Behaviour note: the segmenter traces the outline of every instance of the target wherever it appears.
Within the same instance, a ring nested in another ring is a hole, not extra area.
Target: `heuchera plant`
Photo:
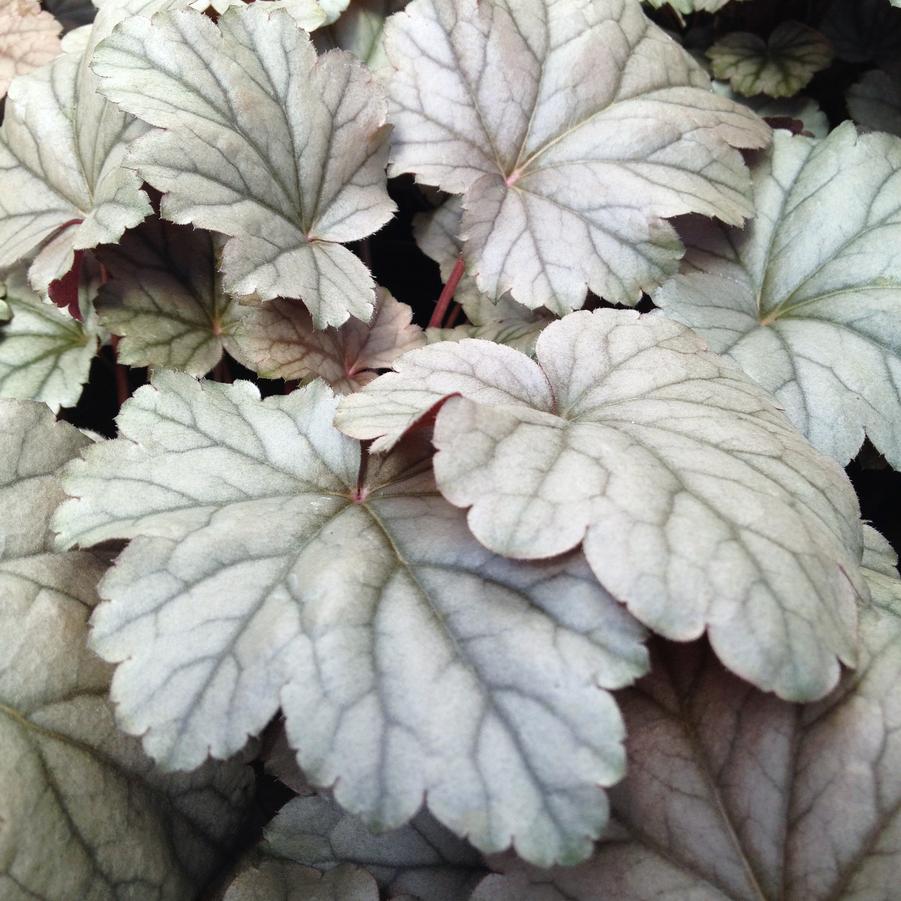
[[[891,510],[901,462],[901,15],[898,0],[268,0],[47,0],[0,0],[0,280],[0,899],[59,901],[218,899],[226,901],[652,901],[889,901],[901,886],[901,584],[891,543],[866,521],[847,469]],[[898,510],[876,522],[898,542]]]

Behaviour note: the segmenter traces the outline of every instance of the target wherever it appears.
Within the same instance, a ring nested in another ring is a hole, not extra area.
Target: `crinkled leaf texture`
[[[386,26],[386,49],[396,71],[390,79],[392,134],[391,174],[414,173],[418,180],[464,196],[463,234],[466,254],[481,290],[495,299],[510,290],[519,303],[563,313],[583,305],[588,289],[611,301],[632,304],[676,269],[682,245],[666,218],[693,211],[738,224],[751,214],[747,170],[737,148],[763,147],[769,142],[769,128],[748,110],[711,92],[708,76],[680,46],[646,18],[637,0],[483,0],[416,0]]]
[[[281,708],[300,764],[313,785],[334,786],[337,802],[379,830],[408,822],[426,799],[438,820],[489,852],[510,846],[538,864],[584,859],[607,818],[602,787],[623,775],[622,723],[607,689],[629,683],[646,669],[642,630],[595,581],[580,554],[528,565],[491,555],[468,534],[464,514],[442,499],[433,486],[428,457],[402,449],[381,461],[371,460],[365,484],[358,485],[362,448],[331,426],[337,400],[322,382],[262,402],[251,383],[199,384],[185,375],[161,373],[126,404],[118,420],[122,438],[92,447],[68,470],[67,489],[74,498],[61,507],[56,521],[66,543],[85,546],[115,538],[133,539],[101,586],[104,603],[93,617],[92,646],[117,668],[112,691],[120,724],[167,768],[188,768],[235,752]]]
[[[212,370],[221,358],[224,349],[232,350],[234,333],[241,319],[237,304],[223,292],[217,267],[221,241],[209,232],[176,225],[154,218],[146,221],[138,228],[127,233],[117,246],[103,247],[98,256],[112,278],[101,288],[96,304],[100,323],[121,338],[117,350],[119,362],[129,365],[179,369],[194,375],[202,375]]]
[[[116,731],[107,692],[111,669],[86,649],[87,618],[96,601],[95,586],[105,567],[90,553],[55,551],[48,521],[63,495],[57,471],[90,441],[71,426],[54,422],[49,409],[36,403],[0,400],[0,661],[0,895],[7,901],[36,898],[114,901],[131,896],[183,901],[193,898],[226,856],[248,798],[253,775],[240,763],[208,764],[190,775],[168,776],[157,770],[141,752],[139,742]]]
[[[412,320],[412,308],[397,301],[385,289],[378,289],[375,311],[369,324],[353,318],[338,328],[316,329],[307,309],[296,301],[278,300],[241,306],[241,320],[230,351],[243,364],[266,378],[301,380],[320,377],[339,393],[351,393],[374,379],[380,370],[388,369],[400,355],[425,343],[425,334]]]
[[[41,292],[71,269],[75,251],[117,241],[126,229],[137,225],[152,210],[136,173],[122,165],[128,145],[147,128],[109,104],[96,90],[96,79],[88,67],[94,46],[125,12],[113,4],[100,13],[92,30],[72,32],[63,43],[66,51],[49,65],[16,79],[10,88],[0,135],[0,268],[9,267],[41,248],[29,270],[31,285]]]
[[[377,883],[364,869],[347,865],[323,874],[317,871],[289,861],[264,859],[259,865],[250,865],[235,878],[225,893],[222,901],[380,901]]]
[[[745,678],[788,699],[814,699],[828,693],[839,677],[839,662],[854,663],[856,640],[856,593],[866,594],[859,572],[861,537],[856,497],[840,466],[814,451],[763,392],[730,363],[707,351],[704,342],[689,330],[660,316],[603,309],[572,314],[547,327],[537,342],[536,362],[511,349],[479,340],[437,344],[405,355],[391,372],[343,401],[336,422],[343,431],[361,439],[376,439],[372,450],[382,450],[439,405],[434,434],[436,479],[442,494],[454,505],[471,508],[467,520],[475,537],[494,552],[521,559],[551,557],[581,544],[598,580],[644,624],[668,637],[685,642],[706,630],[722,662]]]
[[[468,337],[489,340],[531,353],[539,334],[555,317],[546,308],[532,309],[516,302],[508,293],[495,301],[480,291],[472,274],[464,274],[455,293],[455,299],[461,306],[470,323],[453,328],[433,328],[428,330],[429,341],[460,340]],[[463,212],[462,199],[453,196],[431,213],[416,216],[414,233],[418,245],[423,252],[439,264],[442,278],[447,283],[458,259],[463,253],[463,242],[459,238]]]
[[[766,41],[754,34],[745,32],[730,33],[715,43],[706,53],[710,57],[714,76],[728,81],[737,93],[749,96],[764,94],[774,97],[789,97],[796,94],[809,83],[816,73],[829,66],[833,55],[831,45],[827,38],[819,32],[801,23],[789,21],[780,24]]]
[[[77,403],[89,374],[91,362],[97,350],[98,338],[95,319],[89,303],[85,304],[83,321],[76,320],[69,313],[43,301],[28,285],[24,267],[19,266],[5,276],[6,300],[12,319],[0,325],[0,397],[42,401],[55,411],[62,407],[71,407]]]
[[[871,129],[882,131],[901,137],[901,69],[896,69],[894,74],[883,70],[873,70],[868,72],[848,90],[846,97],[847,107],[852,119],[859,125]]]
[[[146,180],[163,192],[162,216],[177,223],[190,223],[231,236],[223,252],[224,287],[228,292],[267,300],[278,296],[302,298],[318,328],[341,325],[350,315],[369,321],[376,293],[367,267],[342,243],[362,239],[382,226],[396,209],[384,186],[388,131],[384,92],[364,66],[347,54],[336,52],[317,58],[311,41],[284,10],[273,11],[256,4],[226,11],[217,25],[193,9],[159,14],[151,21],[133,16],[100,45],[94,56],[94,71],[100,75],[103,93],[124,108],[158,127],[136,144],[128,158]]]
[[[23,74],[48,63],[60,52],[60,23],[49,13],[41,10],[38,0],[0,0],[0,99],[4,96],[14,76]]]
[[[539,871],[510,860],[499,863],[507,875],[487,877],[472,901],[595,901],[599,898],[656,901],[662,897],[706,901],[857,901],[895,897],[901,868],[901,734],[897,725],[901,719],[901,588],[892,551],[878,534],[867,528],[864,570],[874,602],[861,613],[862,652],[858,671],[846,674],[832,695],[812,706],[794,706],[760,693],[726,673],[702,646],[659,648],[652,674],[622,696],[629,737],[630,766],[628,778],[613,794],[614,818],[608,835],[589,864],[570,870]]]
[[[266,828],[263,849],[267,854],[326,871],[345,863],[364,866],[391,898],[404,893],[430,901],[468,901],[475,886],[486,873],[482,857],[469,844],[450,833],[425,812],[421,813],[406,826],[380,835],[372,834],[360,819],[344,812],[333,802],[321,795],[294,799],[283,808]]]
[[[896,469],[901,467],[901,257],[887,250],[901,240],[901,139],[882,134],[858,135],[852,123],[845,123],[821,143],[779,132],[773,150],[755,166],[755,196],[760,215],[741,232],[702,223],[690,223],[685,230],[688,253],[685,272],[655,293],[655,301],[669,315],[703,334],[714,350],[728,355],[774,396],[812,443],[844,464],[857,452],[866,434]]]

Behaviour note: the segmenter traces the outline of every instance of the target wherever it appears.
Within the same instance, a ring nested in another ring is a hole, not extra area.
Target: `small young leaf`
[[[374,285],[366,266],[342,244],[365,237],[387,222],[395,208],[386,191],[384,169],[387,150],[386,103],[383,92],[362,64],[339,52],[318,58],[310,41],[285,12],[256,5],[228,10],[216,24],[193,10],[159,14],[150,22],[140,16],[129,19],[97,49],[93,62],[105,95],[158,128],[136,144],[129,159],[146,180],[163,192],[162,215],[171,221],[198,225],[231,236],[222,255],[225,290],[242,295],[300,297],[311,312],[316,328],[342,324],[351,315],[368,322],[374,305]]]
[[[409,0],[351,0],[346,11],[329,27],[318,31],[314,36],[314,42],[321,53],[336,48],[349,51],[366,64],[377,75],[381,77],[392,70],[384,49],[384,27],[389,16],[404,9]]]
[[[223,292],[218,267],[219,241],[210,233],[151,219],[125,235],[119,245],[102,248],[98,255],[112,277],[101,289],[97,302],[98,317],[104,326],[123,339],[118,344],[118,360],[127,365],[172,368],[203,376],[221,360],[223,349],[231,349],[232,337],[241,319],[237,304]]]
[[[376,882],[366,871],[358,867],[346,866],[324,874],[288,861],[274,860],[263,860],[259,866],[250,866],[238,875],[227,889],[222,901],[379,901],[379,894]]]
[[[11,266],[44,245],[29,269],[30,282],[41,294],[72,268],[75,251],[117,241],[127,228],[135,226],[152,211],[137,175],[122,164],[129,143],[147,128],[114,108],[96,92],[96,79],[89,67],[94,46],[124,13],[116,4],[109,4],[88,34],[73,33],[68,37],[64,53],[47,66],[16,79],[10,88],[0,135],[0,268]]]
[[[230,352],[244,365],[266,378],[298,380],[320,377],[339,393],[351,393],[376,377],[378,369],[388,369],[400,355],[425,343],[425,337],[421,329],[411,322],[413,312],[407,305],[397,302],[385,289],[378,289],[375,313],[369,324],[353,318],[340,327],[316,330],[308,311],[296,301],[280,300],[241,306],[241,325],[236,329]]]
[[[510,859],[500,864],[507,875],[487,877],[472,901],[592,901],[607,897],[623,901],[657,901],[661,898],[809,901],[895,897],[901,859],[898,837],[901,796],[901,748],[897,725],[901,716],[901,586],[887,542],[867,527],[864,569],[874,603],[861,612],[862,657],[857,672],[845,675],[835,692],[818,704],[798,708],[756,691],[725,672],[702,647],[661,649],[651,675],[622,698],[629,729],[630,775],[613,793],[614,826],[590,863],[570,870],[538,871]]]
[[[62,26],[51,14],[42,10],[37,0],[0,0],[0,99],[4,96],[13,78],[49,63],[61,50],[59,36]]]
[[[24,268],[20,267],[5,275],[6,293],[5,301],[12,319],[0,325],[0,397],[43,401],[54,411],[77,403],[89,374],[91,362],[97,352],[98,334],[90,305],[85,305],[85,321],[75,320],[69,313],[41,300],[28,286]]]
[[[60,467],[91,441],[71,426],[55,422],[46,406],[28,402],[0,401],[0,660],[0,864],[0,897],[111,901],[134,896],[135,887],[162,901],[182,901],[195,896],[227,854],[249,797],[252,773],[240,763],[207,764],[191,775],[165,776],[141,753],[139,743],[116,731],[106,694],[111,670],[86,648],[87,618],[96,601],[95,586],[104,568],[100,558],[86,552],[56,551],[48,521],[63,495],[57,476]]]
[[[386,25],[386,52],[396,70],[389,82],[394,130],[390,174],[414,173],[418,180],[464,196],[464,248],[480,289],[494,299],[509,291],[518,302],[562,314],[583,305],[588,289],[611,301],[632,304],[677,268],[682,246],[666,218],[695,211],[739,225],[750,213],[747,170],[736,148],[765,147],[770,129],[745,108],[711,93],[708,77],[683,49],[645,17],[637,0],[601,0],[580,4],[550,0],[418,0]],[[562,84],[578,84],[578,89],[562,90]]]
[[[786,21],[777,26],[766,42],[756,34],[741,32],[728,34],[706,51],[711,61],[714,76],[728,81],[734,90],[746,96],[764,94],[773,97],[792,97],[807,85],[816,73],[827,67],[833,61],[831,43],[819,32],[798,22]]]
[[[439,821],[487,851],[514,845],[521,854],[541,864],[584,859],[607,818],[602,787],[622,777],[620,717],[606,689],[628,684],[646,668],[641,629],[595,581],[580,554],[536,564],[513,563],[487,552],[467,532],[464,515],[441,498],[431,481],[429,459],[402,451],[370,464],[366,482],[358,486],[361,448],[331,426],[337,401],[324,383],[262,401],[251,383],[199,384],[185,375],[161,372],[125,405],[118,419],[122,438],[94,446],[70,470],[66,488],[75,499],[60,507],[57,522],[66,543],[85,546],[115,538],[133,539],[101,586],[104,603],[93,617],[92,647],[118,667],[112,688],[120,724],[167,768],[188,768],[235,752],[281,708],[301,766],[313,785],[333,786],[338,803],[380,830],[403,825],[418,811],[424,798]]]
[[[606,309],[572,314],[546,328],[537,342],[536,362],[510,349],[482,341],[437,344],[406,354],[391,372],[342,402],[336,422],[343,431],[382,449],[437,406],[435,474],[442,494],[454,505],[470,508],[468,524],[478,540],[497,553],[521,559],[551,557],[581,544],[599,581],[649,628],[681,642],[698,637],[705,629],[722,662],[745,678],[788,699],[807,700],[823,696],[839,678],[839,660],[852,665],[855,657],[856,591],[866,595],[859,573],[861,537],[856,497],[840,466],[815,452],[758,388],[690,331],[661,317]]]
[[[901,238],[901,139],[882,134],[858,135],[853,125],[846,122],[821,143],[779,132],[773,150],[757,162],[754,179],[759,217],[740,232],[706,222],[691,223],[684,231],[689,248],[686,274],[673,279],[655,294],[655,302],[673,317],[703,334],[713,350],[730,355],[749,375],[774,394],[792,420],[818,448],[845,465],[863,443],[864,431],[895,468],[901,468],[901,326],[901,257],[885,251]]]
[[[417,815],[406,827],[379,835],[372,834],[361,820],[344,812],[333,802],[321,796],[311,796],[290,801],[266,828],[263,849],[268,854],[322,870],[331,870],[343,862],[363,866],[392,897],[405,892],[428,901],[468,901],[475,886],[486,873],[481,856],[468,844],[447,831],[426,812]]]
[[[508,293],[495,301],[480,291],[473,276],[464,273],[455,294],[455,300],[461,305],[470,323],[453,329],[428,329],[429,341],[460,340],[468,337],[489,340],[531,353],[542,330],[557,317],[544,308],[533,310],[516,302]],[[433,212],[416,216],[414,233],[417,243],[422,251],[439,264],[442,278],[447,283],[457,260],[463,253],[464,245],[459,236],[462,226],[463,207],[460,197],[452,197]]]
[[[901,72],[893,75],[883,70],[872,70],[864,75],[861,80],[852,86],[847,93],[846,98],[849,113],[857,124],[866,128],[882,131],[901,137]]]

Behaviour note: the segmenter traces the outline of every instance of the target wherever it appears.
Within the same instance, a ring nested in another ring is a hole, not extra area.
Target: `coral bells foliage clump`
[[[309,901],[889,900],[901,882],[901,584],[896,567],[901,441],[901,9],[891,0],[410,0],[96,0],[0,1],[0,283],[0,898]]]

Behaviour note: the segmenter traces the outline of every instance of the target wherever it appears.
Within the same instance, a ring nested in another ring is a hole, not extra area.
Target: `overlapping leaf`
[[[898,727],[901,703],[896,689],[901,672],[901,588],[893,554],[882,537],[868,528],[864,569],[874,603],[861,616],[862,655],[857,672],[845,675],[835,692],[818,704],[799,708],[760,693],[725,673],[702,647],[661,649],[651,675],[622,698],[629,730],[630,771],[613,797],[615,824],[591,863],[571,870],[538,871],[509,860],[503,865],[508,875],[489,877],[474,895],[474,901],[589,901],[602,897],[646,901],[662,896],[723,901],[805,901],[894,897],[901,860],[898,838],[901,827],[901,738]]]
[[[43,301],[27,284],[24,267],[20,267],[5,275],[6,302],[11,318],[0,325],[0,397],[42,401],[55,411],[62,407],[70,407],[76,404],[88,379],[92,359],[97,351],[98,334],[90,303],[84,305],[83,320],[76,320],[69,313]]]
[[[622,776],[621,725],[611,697],[600,689],[631,682],[645,667],[640,627],[602,590],[579,555],[537,564],[511,563],[484,550],[467,532],[464,515],[439,497],[431,482],[428,462],[400,451],[380,462],[370,461],[368,478],[359,486],[360,446],[331,427],[337,401],[323,383],[263,401],[250,383],[200,385],[186,376],[160,372],[154,386],[140,389],[118,417],[122,439],[93,447],[70,470],[66,488],[76,498],[61,507],[57,521],[66,542],[88,545],[116,537],[133,539],[100,589],[107,601],[93,617],[92,646],[117,668],[113,689],[120,724],[167,767],[187,768],[234,752],[281,708],[302,768],[314,785],[334,785],[336,800],[377,828],[399,827],[419,810],[424,795],[438,820],[488,851],[514,844],[521,854],[540,863],[584,858],[606,820],[602,786]]]
[[[191,223],[229,235],[222,261],[226,291],[243,295],[300,297],[309,309],[317,328],[342,324],[350,315],[368,321],[373,310],[374,286],[366,266],[342,244],[365,237],[387,222],[395,208],[385,189],[384,165],[387,152],[386,102],[382,91],[363,65],[338,52],[318,59],[309,39],[283,10],[270,11],[258,4],[225,12],[216,27],[209,18],[190,10],[160,14],[150,22],[138,16],[127,21],[99,47],[93,59],[105,95],[158,128],[135,145],[129,159],[147,181],[164,192],[162,216],[178,223]]]
[[[736,92],[749,96],[764,94],[773,97],[792,97],[809,83],[813,76],[831,63],[833,54],[830,42],[819,32],[798,22],[787,21],[780,24],[765,41],[756,34],[741,32],[731,33],[716,42],[708,51],[714,76],[728,81]]]
[[[318,31],[313,40],[321,51],[337,48],[347,50],[366,63],[373,72],[380,75],[390,72],[391,68],[384,50],[384,27],[389,16],[402,10],[409,0],[352,0],[345,12],[329,27]]]
[[[723,663],[759,686],[790,699],[819,698],[836,684],[840,662],[853,663],[855,656],[855,589],[865,595],[858,568],[861,541],[856,498],[841,468],[813,450],[759,389],[730,364],[707,352],[703,340],[662,316],[642,317],[630,311],[575,312],[547,327],[537,342],[536,362],[513,350],[483,341],[436,344],[403,356],[392,372],[342,401],[336,423],[357,438],[376,439],[372,450],[382,450],[439,405],[435,429],[435,470],[439,489],[452,504],[471,508],[467,521],[476,538],[495,552],[520,559],[551,557],[581,543],[597,578],[645,624],[672,639],[689,640],[706,631]]]
[[[517,302],[562,313],[582,306],[588,289],[609,300],[631,304],[676,268],[682,247],[667,217],[695,211],[737,224],[750,214],[747,171],[736,147],[764,147],[770,130],[748,110],[711,93],[706,73],[673,41],[645,17],[637,0],[599,0],[590,4],[553,0],[418,0],[388,22],[385,47],[396,71],[389,82],[394,128],[390,173],[414,173],[418,180],[464,196],[464,246],[481,290],[493,299],[510,290]]]
[[[544,308],[533,310],[517,302],[508,294],[494,301],[480,291],[473,276],[465,273],[455,293],[455,300],[461,305],[469,323],[455,328],[429,329],[429,340],[461,340],[468,337],[489,340],[531,353],[540,332],[556,317]],[[442,278],[446,282],[450,277],[457,260],[463,253],[463,242],[459,238],[463,212],[461,198],[450,198],[432,213],[418,215],[415,225],[415,236],[420,249],[439,264]]]
[[[486,873],[482,858],[470,845],[452,835],[426,813],[420,814],[405,827],[380,835],[372,834],[361,820],[343,812],[337,805],[320,795],[294,799],[284,807],[266,829],[263,850],[271,856],[296,862],[323,871],[331,870],[343,863],[363,866],[392,898],[404,893],[430,901],[468,901],[475,886]]]
[[[810,137],[825,138],[831,129],[828,118],[816,101],[807,96],[798,96],[790,98],[773,98],[762,95],[747,98],[733,92],[725,82],[714,82],[714,89],[746,105],[775,128],[783,128],[805,133]]]
[[[37,0],[1,0],[0,5],[0,98],[5,94],[14,76],[23,74],[48,63],[60,52],[59,35],[62,27],[51,14],[42,10]]]
[[[389,368],[401,354],[426,342],[422,329],[412,323],[412,309],[396,300],[385,289],[379,289],[372,321],[367,324],[353,318],[340,327],[317,330],[307,310],[296,301],[280,300],[243,306],[240,311],[241,322],[230,350],[238,360],[264,377],[298,380],[320,377],[340,393],[348,393],[356,390],[377,376],[377,370]]]
[[[846,96],[848,110],[853,120],[860,126],[889,133],[901,137],[901,71],[893,74],[883,70],[873,70],[868,72],[855,84],[850,88]]]
[[[225,893],[223,901],[379,901],[378,887],[373,878],[362,868],[347,866],[322,874],[289,861],[273,860],[264,860],[257,866],[250,865],[236,877]]]
[[[10,89],[0,136],[0,268],[10,266],[41,248],[28,273],[32,285],[42,293],[72,267],[75,251],[118,240],[126,229],[136,225],[152,210],[137,175],[122,164],[130,142],[146,128],[117,110],[96,92],[96,80],[89,67],[93,47],[125,13],[123,7],[114,5],[100,13],[91,33],[76,31],[66,38],[64,53],[47,66],[16,79]]]
[[[238,305],[223,292],[218,268],[220,243],[209,233],[151,219],[125,235],[119,245],[102,248],[99,257],[112,278],[102,288],[96,304],[101,324],[123,338],[118,345],[118,361],[129,365],[161,367],[183,370],[195,375],[203,375],[217,365],[224,349],[232,349],[233,335],[240,321]]]
[[[741,233],[699,222],[686,231],[688,271],[659,290],[654,299],[671,316],[702,333],[715,351],[727,354],[773,395],[815,446],[846,464],[867,436],[897,469],[901,465],[901,256],[892,249],[901,237],[901,139],[881,134],[859,136],[849,122],[820,143],[779,133],[772,153],[760,160],[755,171],[755,194],[760,216]]]
[[[115,901],[140,891],[154,898],[183,901],[194,897],[228,852],[248,796],[250,770],[238,764],[208,764],[191,775],[167,776],[158,772],[142,754],[138,742],[117,732],[106,695],[111,669],[86,649],[87,617],[96,601],[95,586],[104,568],[100,559],[87,552],[55,551],[48,521],[63,495],[56,473],[90,441],[69,425],[55,423],[45,405],[0,400],[0,662],[0,896],[6,898],[91,899]]]

